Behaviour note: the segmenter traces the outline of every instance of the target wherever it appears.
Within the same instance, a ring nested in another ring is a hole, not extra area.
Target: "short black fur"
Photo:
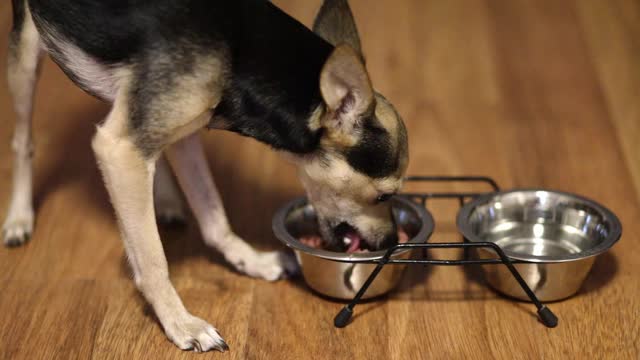
[[[306,122],[314,109],[320,105],[319,78],[322,66],[334,47],[266,0],[221,1],[203,0],[29,0],[38,26],[52,28],[95,59],[108,66],[135,63],[138,81],[144,82],[140,87],[161,89],[167,84],[155,73],[151,75],[147,64],[153,61],[154,49],[169,54],[190,54],[201,51],[224,52],[230,60],[231,76],[215,113],[227,119],[229,130],[255,138],[276,148],[296,153],[306,153],[316,150],[321,133],[310,130]],[[143,129],[147,121],[145,109],[139,105],[132,120],[133,129]],[[184,56],[174,65],[185,67],[190,63]],[[185,73],[186,69],[173,69],[178,73]],[[73,80],[73,73],[66,71]]]
[[[319,88],[319,73],[334,47],[266,0],[243,0],[239,1],[207,0],[29,0],[36,24],[53,30],[103,64],[109,66],[133,63],[140,86],[161,90],[167,83],[156,71],[148,66],[159,51],[179,59],[174,65],[184,67],[171,70],[178,74],[186,71],[190,55],[204,52],[225,53],[232,76],[224,89],[215,113],[225,118],[229,130],[255,138],[276,148],[296,153],[308,153],[318,148],[320,132],[310,130],[307,123],[312,111],[322,103]],[[131,125],[142,132],[147,122],[155,120],[146,118],[144,107],[139,105]],[[64,71],[64,61],[59,62]],[[73,73],[66,72],[74,80]],[[87,86],[77,85],[86,90]]]
[[[15,31],[20,32],[23,24],[25,15],[25,11],[24,0],[12,0],[13,14],[13,26],[12,30]]]
[[[144,7],[140,1],[114,0],[95,1],[91,0],[29,0],[29,5],[36,24],[41,30],[43,26],[54,29],[61,36],[69,40],[88,54],[106,64],[122,63],[134,59],[136,54],[142,49],[144,38],[150,35],[157,27],[150,22],[155,21],[157,11],[151,11],[149,15],[145,15]]]
[[[215,114],[222,116],[230,122],[230,130],[266,143],[277,149],[281,149],[296,153],[309,153],[317,148],[320,138],[320,132],[310,130],[306,123],[301,126],[301,119],[309,119],[311,114],[321,103],[319,88],[320,72],[333,47],[297,21],[284,13],[269,2],[252,2],[250,6],[243,7],[241,15],[242,26],[236,31],[230,45],[232,75],[229,86],[225,88],[221,103],[216,107]]]
[[[362,134],[359,141],[356,146],[348,149],[345,155],[347,161],[355,170],[373,178],[381,178],[397,173],[399,164],[398,152],[394,150],[389,133],[385,130],[374,116],[369,116],[363,119],[362,130]]]

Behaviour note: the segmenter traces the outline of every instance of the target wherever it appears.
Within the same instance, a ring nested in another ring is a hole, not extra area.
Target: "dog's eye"
[[[387,193],[379,195],[376,199],[376,203],[381,203],[386,201],[390,199],[393,195],[392,193]]]

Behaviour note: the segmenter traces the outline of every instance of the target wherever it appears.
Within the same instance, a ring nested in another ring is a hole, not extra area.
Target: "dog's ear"
[[[347,44],[353,48],[364,61],[360,40],[354,18],[347,0],[324,0],[324,1],[315,19],[313,27],[313,31],[333,45],[336,46],[340,44]]]
[[[320,90],[328,111],[323,125],[330,133],[346,135],[353,135],[358,126],[364,114],[372,110],[374,95],[370,79],[364,65],[356,52],[347,44],[336,47],[323,66],[320,76]]]

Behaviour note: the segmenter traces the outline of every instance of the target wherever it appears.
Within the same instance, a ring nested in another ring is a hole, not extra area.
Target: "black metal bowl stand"
[[[502,265],[507,266],[513,276],[536,307],[539,319],[544,325],[550,328],[557,327],[558,319],[549,308],[542,304],[521,276],[513,264],[519,262],[508,257],[499,246],[491,242],[470,242],[463,238],[463,242],[451,243],[412,243],[398,244],[390,248],[380,260],[370,262],[377,265],[355,296],[334,318],[334,326],[341,328],[347,326],[350,321],[354,308],[358,303],[384,266],[389,265],[407,264],[412,265],[443,265],[447,266],[470,265]],[[488,177],[468,176],[453,177],[449,176],[409,176],[405,181],[412,182],[475,182],[486,183],[491,187],[493,192],[497,192],[501,189],[494,180]],[[429,199],[458,199],[460,206],[464,205],[465,201],[485,193],[467,193],[447,192],[445,193],[404,193],[399,195],[409,198],[426,206]],[[427,259],[427,250],[435,248],[453,248],[464,249],[464,258],[460,260]],[[390,259],[394,252],[402,249],[422,249],[422,259]],[[494,259],[470,259],[468,250],[474,248],[484,248],[493,250],[499,257]]]

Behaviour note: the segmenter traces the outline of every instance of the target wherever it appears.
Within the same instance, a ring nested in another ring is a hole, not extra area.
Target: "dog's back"
[[[320,103],[318,73],[333,47],[267,1],[259,0],[227,1],[194,0],[110,1],[28,0],[34,22],[51,57],[80,88],[102,100],[113,101],[118,87],[118,69],[127,66],[143,69],[150,65],[156,69],[167,66],[172,74],[190,71],[196,58],[202,56],[216,56],[225,68],[221,72],[229,74],[215,115],[234,122],[226,125],[228,129],[270,144],[277,148],[295,152],[307,152],[313,150],[317,144],[309,133],[283,132],[278,129],[300,129],[304,132],[308,128],[295,126],[295,122],[309,118],[309,112]],[[158,78],[153,86],[161,90],[171,84]],[[275,106],[282,110],[275,114],[266,109]],[[259,130],[266,124],[272,125],[270,131]],[[293,98],[283,94],[297,94]]]

